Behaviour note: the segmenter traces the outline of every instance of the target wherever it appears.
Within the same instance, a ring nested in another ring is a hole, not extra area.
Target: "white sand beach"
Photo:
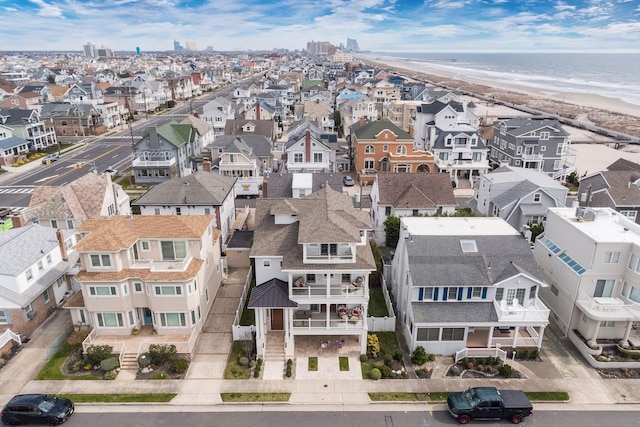
[[[596,94],[567,92],[554,92],[546,91],[533,87],[521,85],[506,84],[496,81],[484,80],[460,76],[448,71],[432,66],[428,62],[410,61],[403,61],[393,60],[386,58],[376,58],[363,56],[362,59],[368,62],[399,70],[401,69],[416,73],[420,73],[448,78],[490,87],[509,92],[515,92],[536,97],[553,99],[563,103],[572,104],[636,116],[640,117],[640,105],[631,104],[616,98],[601,96]]]

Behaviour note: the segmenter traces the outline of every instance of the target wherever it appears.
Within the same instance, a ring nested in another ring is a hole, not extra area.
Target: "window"
[[[43,270],[43,264],[42,260],[39,260],[37,263],[38,270],[41,270],[39,271]]]
[[[115,296],[117,295],[117,291],[115,286],[90,286],[89,288],[89,292],[91,296]]]
[[[316,277],[316,275],[314,274],[306,274],[306,282],[309,283],[315,283]]]
[[[41,295],[43,305],[46,305],[51,299],[49,292],[49,289],[46,289]]]
[[[177,296],[182,295],[182,290],[181,286],[176,286],[170,285],[172,286],[155,286],[154,289],[155,295],[162,296]]]
[[[70,229],[74,229],[74,225],[73,220],[67,220],[67,228]]]
[[[54,228],[58,228],[57,220],[53,220],[49,221],[51,222],[51,227]]]
[[[481,298],[482,294],[482,287],[473,287],[472,290],[472,298]]]
[[[270,260],[264,260],[263,263],[263,267],[268,268],[270,268],[271,262],[270,264]]]
[[[372,159],[368,159],[364,160],[364,169],[374,169],[374,160]]]
[[[597,280],[595,290],[593,296],[594,298],[599,297],[610,297],[612,296],[615,280],[611,279],[606,280]]]
[[[434,291],[434,287],[424,287],[419,290],[419,300],[433,300]]]
[[[628,266],[629,269],[633,269],[635,265],[636,259],[635,255],[632,253],[630,256]]]
[[[536,202],[540,202],[541,200],[541,194],[539,193],[535,193],[533,197],[533,201]]]
[[[323,157],[322,153],[314,153],[313,155],[313,159],[314,163],[322,163],[323,161]]]
[[[618,264],[620,256],[620,252],[614,252],[606,251],[604,257],[604,263],[607,264]]]
[[[417,341],[438,341],[439,337],[440,329],[438,328],[417,328]]]
[[[209,208],[205,208],[204,211],[205,215],[211,215],[211,209]]]
[[[337,255],[337,244],[321,244],[321,255]]]
[[[531,287],[529,291],[529,300],[535,299],[537,290],[537,285],[536,287],[535,285]]]
[[[632,210],[624,210],[620,211],[621,216],[622,215],[633,221],[635,221],[636,220],[637,212],[638,211]]]
[[[383,145],[382,151],[384,152],[388,152],[389,150],[388,145]]]
[[[163,260],[183,260],[186,256],[186,243],[183,241],[161,241],[162,256]]]
[[[417,209],[413,209],[412,212],[412,216],[416,217],[417,216],[419,215],[419,210]]]
[[[103,254],[101,255],[97,254],[94,254],[90,255],[92,267],[111,267],[110,255],[108,254]]]
[[[640,289],[635,287],[632,287],[629,296],[629,300],[634,301],[632,302],[640,303]]]
[[[26,274],[26,278],[28,281],[33,279],[33,274],[31,268],[28,268],[25,273]]]
[[[132,326],[133,326],[135,322],[134,318],[133,311],[129,311],[128,313],[129,321],[129,325]]]
[[[540,133],[540,139],[543,140],[548,140],[550,136],[550,132],[545,132],[547,131]]]
[[[123,318],[121,313],[97,313],[98,323],[99,327],[124,327]]]
[[[391,215],[391,208],[392,210],[391,206],[386,206],[385,209],[385,215],[387,216]]]
[[[181,207],[176,207],[176,215],[181,215]]]
[[[303,154],[301,153],[294,153],[294,163],[302,163],[303,161]]]
[[[7,311],[1,310],[0,311],[0,324],[8,324],[9,322],[9,316]]]
[[[615,322],[613,321],[601,321],[600,323],[600,327],[615,327]]]
[[[48,265],[50,265],[52,261],[52,259],[51,254],[47,254],[46,258],[47,264]]]
[[[159,208],[155,208],[154,211],[154,215],[160,215],[160,210]]]
[[[405,155],[406,153],[406,147],[403,145],[401,145],[396,148],[396,154],[401,155]]]
[[[478,252],[477,246],[475,240],[462,240],[460,241],[461,247],[463,252]]]
[[[160,322],[161,326],[166,327],[186,327],[186,317],[184,313],[160,313]]]
[[[442,331],[442,336],[441,341],[462,341],[464,338],[464,328],[443,328]]]
[[[143,288],[142,283],[138,282],[134,282],[134,293],[143,293]]]
[[[550,287],[551,294],[552,293],[556,296],[560,295],[559,294],[559,291],[556,286],[552,285]]]
[[[497,290],[496,288],[495,300],[497,301],[501,301],[504,297],[504,288],[498,288]]]
[[[142,251],[149,251],[150,249],[150,242],[148,241],[142,241],[141,244]]]
[[[375,147],[372,145],[367,145],[366,147],[365,145],[364,152],[366,154],[374,154],[375,152]]]
[[[456,287],[449,287],[448,290],[448,294],[446,299],[451,300],[455,300],[457,297],[458,292],[458,288]]]

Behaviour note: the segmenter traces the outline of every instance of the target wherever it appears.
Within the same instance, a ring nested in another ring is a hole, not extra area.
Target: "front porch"
[[[347,335],[316,335],[314,336],[297,336],[294,338],[295,346],[295,357],[330,356],[335,356],[360,357],[360,344],[357,336]]]
[[[527,327],[501,328],[480,328],[470,329],[468,333],[466,347],[469,348],[489,348],[493,347],[504,348],[515,348],[530,347],[540,349],[542,342],[544,327],[540,327],[541,331],[537,331],[534,327],[529,326]]]

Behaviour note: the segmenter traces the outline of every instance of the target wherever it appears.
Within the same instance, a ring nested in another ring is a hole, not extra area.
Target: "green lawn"
[[[395,351],[400,349],[395,332],[374,332],[378,337],[380,345],[380,360],[373,360],[361,362],[362,379],[370,379],[370,373],[373,368],[377,368],[380,369],[384,364],[382,357],[385,355],[393,355]]]
[[[308,360],[308,371],[318,371],[318,358],[316,357],[309,357]]]
[[[225,371],[225,379],[250,379],[251,371],[249,367],[239,365],[238,360],[238,355],[244,352],[243,347],[242,341],[234,341],[228,358],[227,365]]]
[[[250,295],[252,291],[255,286],[255,278],[251,282],[249,291],[248,291],[247,295],[241,316],[240,321],[240,326],[250,326],[255,324],[255,318],[253,309],[248,309],[247,307]]]
[[[349,361],[348,357],[341,356],[340,358],[339,356],[339,365],[340,371],[349,371]]]
[[[373,286],[369,288],[370,296],[368,310],[368,315],[374,317],[384,317],[389,315],[381,286]]]
[[[290,399],[291,393],[221,393],[221,398],[223,402],[286,402]]]
[[[450,392],[439,392],[416,393],[410,392],[373,392],[367,393],[372,401],[418,401],[441,402],[445,402]],[[524,392],[532,402],[541,401],[550,401],[563,402],[569,400],[569,394],[566,392]]]
[[[141,402],[169,402],[178,394],[172,393],[150,393],[146,394],[57,394],[56,396],[70,399],[75,403],[118,403]]]
[[[72,353],[73,349],[69,344],[65,343],[58,349],[55,355],[51,358],[38,374],[35,379],[38,380],[101,380],[102,377],[90,374],[82,375],[71,375],[69,376],[64,374],[62,368],[69,355]]]

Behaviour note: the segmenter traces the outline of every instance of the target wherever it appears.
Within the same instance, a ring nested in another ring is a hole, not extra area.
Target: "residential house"
[[[518,232],[500,218],[479,218],[405,217],[401,219],[400,236],[393,259],[391,287],[395,298],[396,316],[400,319],[404,336],[411,352],[421,345],[427,353],[450,355],[455,353],[474,356],[473,349],[492,349],[504,359],[506,349],[540,349],[543,341],[544,331],[548,324],[549,310],[538,297],[539,290],[547,287],[540,272],[528,243]]]
[[[419,101],[407,100],[394,100],[384,105],[382,112],[382,118],[389,121],[405,131],[411,134],[413,133],[413,124],[418,107],[423,103]]]
[[[363,117],[366,121],[376,121],[379,115],[377,106],[371,99],[361,94],[354,94],[350,96],[341,97],[344,101],[338,104],[338,109],[341,114],[341,118],[343,122],[343,128],[348,135],[350,128],[353,124],[359,123]]]
[[[31,223],[26,226],[18,215],[14,219],[14,228],[0,233],[0,333],[8,329],[27,338],[49,317],[59,304],[71,293],[70,278],[74,273],[74,268],[79,256],[73,248],[76,243],[75,232],[66,230],[58,230]]]
[[[367,346],[367,319],[369,294],[369,274],[377,268],[366,236],[370,225],[367,213],[354,209],[350,197],[325,185],[322,189],[303,198],[281,199],[257,199],[255,234],[250,256],[255,262],[256,287],[251,291],[248,307],[255,311],[257,353],[263,358],[267,351],[283,352],[287,358],[294,355],[298,338],[317,336],[319,341],[325,336],[354,340],[361,353],[365,353]],[[283,347],[268,349],[269,336],[284,336]]]
[[[201,146],[204,147],[214,142],[215,138],[214,127],[200,118],[190,114],[185,117],[180,123],[183,124],[189,124],[193,126],[196,130],[199,136]]]
[[[222,97],[218,97],[206,103],[203,107],[203,111],[199,118],[208,123],[214,128],[214,136],[223,135],[225,130],[226,121],[231,120],[235,118],[235,111],[230,101]]]
[[[34,188],[28,208],[21,212],[25,220],[56,229],[77,230],[84,221],[114,215],[131,215],[130,198],[120,185],[112,182],[110,174],[106,173],[102,176],[92,173],[87,174],[66,184],[58,186],[38,185]]]
[[[105,133],[106,129],[101,115],[93,105],[87,104],[66,104],[50,103],[43,105],[40,113],[40,117],[45,123],[49,121],[52,123],[55,133],[59,141],[84,141],[87,136],[97,136]]]
[[[609,207],[627,217],[632,221],[640,224],[640,185],[640,165],[627,161],[627,166],[618,168],[619,161],[609,166],[608,170],[596,172],[585,176],[579,179],[578,202],[580,206],[589,207]]]
[[[304,117],[317,120],[320,124],[321,127],[324,132],[335,132],[335,124],[329,103],[330,102],[325,101],[318,100],[312,101],[304,101]]]
[[[286,144],[285,152],[286,154],[285,168],[291,173],[300,172],[336,172],[335,152],[320,139],[319,134],[307,129],[304,134],[296,133],[292,134]]]
[[[427,103],[422,103],[416,107],[413,127],[416,146],[425,149],[429,149],[429,141],[435,140],[438,134],[444,132],[454,130],[466,130],[470,132],[478,128],[480,121],[476,113],[476,105],[472,102],[464,104],[445,96],[444,99],[439,98]]]
[[[29,154],[28,142],[21,138],[13,136],[10,129],[1,125],[0,126],[0,165],[5,166],[9,166],[22,160],[26,159],[28,152]]]
[[[370,192],[371,206],[370,214],[374,237],[379,244],[385,244],[385,222],[389,216],[401,217],[412,216],[453,215],[457,205],[450,179],[446,175],[440,174],[416,173],[392,173],[386,172],[377,174]]]
[[[110,343],[116,352],[123,353],[125,358],[135,358],[148,349],[136,342],[131,348],[118,341],[117,336],[131,336],[132,330],[151,329],[157,333],[156,344],[175,343],[178,353],[192,353],[221,282],[222,275],[220,245],[212,224],[212,216],[133,215],[135,216],[119,216],[85,221],[80,231],[86,235],[77,245],[81,268],[75,278],[82,289],[64,306],[69,310],[74,324],[92,326],[92,333],[83,344],[86,349],[87,345]]]
[[[68,90],[65,97],[65,102],[73,104],[96,104],[104,102],[104,93],[100,87],[94,82],[88,82],[86,83],[76,83],[71,85]]]
[[[268,104],[261,104],[260,102],[256,102],[253,106],[249,108],[245,111],[244,116],[245,120],[252,120],[273,121],[275,116],[274,112],[274,108],[269,106]]]
[[[486,142],[490,150],[489,157],[490,163],[495,166],[506,163],[513,166],[534,169],[548,174],[555,179],[564,181],[569,174],[575,170],[573,163],[575,156],[575,151],[570,148],[571,137],[563,128],[559,121],[555,119],[528,117],[521,117],[499,121],[494,124],[494,138]]]
[[[133,205],[139,207],[141,215],[204,215],[213,216],[212,226],[221,233],[222,242],[226,242],[231,232],[236,218],[235,209],[235,187],[236,178],[200,171],[199,171],[185,177],[175,178],[152,187],[135,201]]]
[[[342,192],[343,189],[342,174],[318,172],[314,173],[283,173],[270,173],[265,176],[263,184],[262,198],[301,198],[306,196],[323,188],[323,186],[328,185],[335,191]]]
[[[213,145],[209,146],[211,157],[211,169],[217,170],[219,174],[237,179],[235,186],[235,192],[237,196],[259,196],[265,171],[271,170],[273,163],[273,156],[271,152],[271,143],[266,137],[257,135],[251,136],[241,136],[224,135],[218,137]],[[203,161],[203,170],[208,171],[208,165]]]
[[[434,156],[431,152],[415,150],[412,136],[388,121],[378,121],[366,123],[362,117],[357,125],[352,126],[351,135],[351,147],[353,151],[353,159],[358,181],[372,184],[378,172],[409,173],[434,171]]]
[[[58,144],[55,132],[51,126],[40,118],[40,114],[36,110],[20,109],[15,109],[0,109],[0,124],[10,128],[14,137],[20,138],[26,141],[30,151],[34,151]]]
[[[515,229],[526,234],[530,225],[544,224],[548,207],[564,207],[567,200],[568,188],[541,172],[535,170],[505,165],[489,173],[481,175],[479,179],[475,184],[473,199],[469,202],[469,206],[482,215],[500,217],[510,224]]]
[[[275,141],[277,137],[276,127],[277,123],[272,120],[258,120],[236,119],[230,120],[228,119],[225,126],[224,135],[247,136],[261,135],[272,141]]]
[[[621,347],[640,346],[640,337],[635,328],[638,318],[638,305],[640,301],[640,226],[630,219],[610,208],[579,207],[575,208],[549,208],[544,234],[536,239],[534,251],[535,257],[550,287],[542,290],[540,294],[553,313],[551,319],[574,344],[588,361],[602,353],[602,344],[617,342]]]
[[[170,122],[160,126],[150,126],[141,140],[137,141],[133,147],[134,159],[132,163],[134,179],[136,183],[156,184],[177,177],[183,177],[191,174],[194,170],[193,158],[201,153],[203,147],[197,130],[192,124],[182,124]]]
[[[34,92],[19,92],[21,93],[10,95],[0,102],[0,109],[6,109],[17,108],[24,109],[37,110],[41,108],[43,101],[42,95],[38,93]]]
[[[368,89],[367,96],[376,103],[383,105],[391,102],[401,100],[400,87],[389,81],[385,79],[382,79],[377,81],[372,85]]]

